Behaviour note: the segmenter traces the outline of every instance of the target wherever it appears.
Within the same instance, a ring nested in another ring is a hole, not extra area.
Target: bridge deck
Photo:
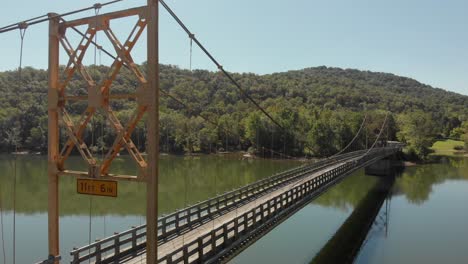
[[[248,212],[259,205],[292,189],[301,183],[323,174],[324,173],[338,167],[346,162],[348,162],[356,159],[357,158],[352,158],[312,173],[302,178],[292,182],[278,189],[264,195],[239,207],[235,210],[229,212],[219,217],[209,221],[196,228],[165,243],[160,245],[158,248],[158,256],[162,257],[171,253],[189,243],[219,227],[237,217],[238,216]],[[146,256],[143,251],[139,256],[125,261],[124,263],[135,264],[144,262]]]
[[[220,261],[225,261],[241,251],[312,200],[355,170],[366,166],[382,158],[394,154],[400,146],[383,147],[383,148],[344,154],[336,158],[290,170],[214,198],[158,219],[158,231],[160,239],[158,249],[159,263],[212,263]],[[95,242],[83,247],[74,249],[71,253],[73,257],[72,263],[140,263],[145,261],[145,244],[146,228],[142,225]]]

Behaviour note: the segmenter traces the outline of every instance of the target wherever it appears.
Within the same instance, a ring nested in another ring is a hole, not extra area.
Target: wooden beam
[[[131,16],[138,15],[142,15],[143,17],[146,13],[146,6],[140,6],[142,7],[138,7],[119,11],[113,12],[108,13],[96,16],[92,16],[75,20],[63,22],[61,26],[65,28],[72,27],[74,27],[82,25],[86,25],[101,20],[108,20],[121,18]]]
[[[59,21],[57,17],[50,20],[49,27],[49,63],[48,67],[49,73],[48,79],[49,84],[48,95],[48,238],[49,256],[59,256],[59,251],[59,189],[57,162],[59,151],[59,135],[58,112],[58,98],[59,76]],[[49,18],[54,16],[57,14],[49,14]],[[57,259],[54,263],[59,263]]]
[[[129,181],[134,182],[144,182],[144,179],[138,178],[137,176],[133,175],[110,174],[109,174],[105,175],[99,177],[99,179],[108,180]],[[65,170],[63,171],[59,171],[58,174],[60,176],[67,176],[83,178],[96,179],[94,178],[89,176],[89,173],[84,171]]]
[[[158,8],[158,0],[148,0],[147,5],[147,78],[147,88],[150,95],[147,124],[148,128],[147,140],[148,142],[148,162],[147,187],[147,208],[146,212],[147,224],[147,234],[146,263],[151,264],[157,263],[157,227],[158,205],[158,192],[159,136],[159,78],[158,37],[158,21],[159,17]]]

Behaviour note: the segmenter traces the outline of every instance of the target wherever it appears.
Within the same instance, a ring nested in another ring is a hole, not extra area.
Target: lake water
[[[468,158],[444,157],[438,159],[437,163],[406,168],[397,178],[390,197],[386,201],[389,206],[383,206],[367,237],[355,263],[468,263]],[[239,255],[230,262],[235,263],[309,263],[343,223],[375,181],[372,176],[365,176],[361,169],[337,185],[284,222]]]
[[[301,163],[290,161],[275,161],[258,159],[252,160],[243,159],[238,156],[201,156],[195,157],[161,156],[160,165],[160,181],[159,206],[160,214],[168,213],[233,189],[296,166]],[[60,178],[60,244],[63,263],[69,263],[69,252],[74,247],[86,245],[89,240],[90,220],[91,222],[91,240],[102,238],[144,223],[145,217],[146,186],[142,183],[126,182],[119,182],[119,192],[117,198],[91,196],[76,194],[76,178],[64,176]],[[30,263],[47,258],[47,159],[43,156],[18,156],[16,163],[16,263]],[[0,239],[0,263],[8,263],[12,263],[13,249],[13,180],[15,173],[15,160],[10,156],[2,155],[0,159],[0,216],[4,226],[0,231],[4,238],[5,244],[6,262],[3,259],[3,247]],[[128,157],[119,157],[113,166],[116,172],[128,174],[132,173],[133,164]],[[80,157],[71,157],[68,165],[79,168],[82,164]]]
[[[372,229],[358,258],[358,263],[441,263],[468,263],[468,159],[458,158],[442,158],[439,163],[407,168],[395,184],[390,202],[387,229],[377,225]],[[365,175],[361,169],[305,207],[232,260],[233,263],[308,263],[340,226],[376,181],[375,177]],[[164,214],[271,175],[301,164],[293,161],[255,160],[246,160],[239,157],[205,156],[194,157],[162,156],[160,164],[160,213]],[[61,252],[64,262],[68,263],[70,250],[75,246],[88,244],[90,229],[92,240],[110,235],[116,231],[122,231],[145,222],[145,185],[140,183],[119,182],[119,198],[97,197],[76,194],[76,179],[62,176],[60,184],[60,212]],[[16,263],[30,263],[47,257],[47,162],[44,156],[21,156],[16,159],[16,233]],[[3,244],[0,239],[0,263],[12,263],[13,187],[15,161],[11,156],[3,155],[0,159],[0,208],[3,227],[0,231],[3,236],[6,262],[3,258]],[[120,157],[115,166],[120,173],[132,173],[133,167],[127,157]],[[69,164],[79,167],[79,157],[72,157]]]
[[[396,180],[389,206],[388,223],[386,230],[382,225],[374,225],[367,237],[367,241],[356,261],[358,263],[379,263],[383,264],[392,263],[468,263],[468,158],[441,158],[437,164],[432,164],[407,168],[401,177]]]

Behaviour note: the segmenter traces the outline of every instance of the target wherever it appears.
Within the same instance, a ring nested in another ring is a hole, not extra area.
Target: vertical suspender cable
[[[90,195],[89,202],[89,218],[88,235],[88,244],[91,244],[91,240],[92,224],[92,218],[91,214],[92,212],[92,198]],[[88,252],[89,255],[91,253],[91,249],[89,249]],[[91,259],[90,260],[89,258],[88,263],[91,263]]]
[[[365,130],[365,148],[367,151],[368,145],[368,127],[366,123]]]
[[[227,134],[227,128],[225,128],[225,152],[228,152],[228,134],[227,136],[228,132]]]
[[[88,244],[91,244],[91,235],[92,221],[91,217],[92,207],[92,197],[90,194],[89,199],[89,214],[88,233]],[[95,123],[94,117],[92,117],[91,120],[91,146],[94,146],[95,142],[95,135],[94,131]],[[88,252],[89,254],[91,249],[89,249]],[[89,262],[87,263],[90,263],[90,259]]]
[[[136,132],[137,140],[137,147],[140,152],[141,150],[141,139],[140,141],[141,135],[141,128],[137,128]],[[143,215],[140,215],[139,220],[139,226],[142,226],[144,217]],[[143,255],[145,254],[140,254],[140,258],[139,262],[140,264],[143,263]],[[137,167],[136,175],[138,175],[139,172]],[[143,237],[142,240],[143,242]]]
[[[271,139],[271,144],[270,148],[271,156],[272,160],[274,157],[274,150],[273,152],[274,144],[274,132],[272,128],[271,136],[272,134]]]
[[[92,212],[93,198],[91,195],[89,198],[89,214],[88,233],[88,243],[91,244],[92,230]],[[95,12],[95,13],[96,18],[102,5],[98,4],[95,4],[94,6]],[[97,57],[97,47],[95,44],[94,49],[94,67],[96,67]],[[92,128],[92,140],[94,143],[94,137],[95,137],[94,133],[94,129],[95,123],[93,117]],[[95,41],[93,42],[97,43],[97,34],[95,34]],[[90,260],[89,258],[88,263],[90,263],[91,259]],[[90,248],[88,254],[90,254]]]
[[[191,72],[192,70],[192,51],[193,41],[193,37],[194,36],[190,35],[190,55],[189,68]]]
[[[17,170],[17,153],[15,153],[14,168],[13,192],[13,264],[17,263],[16,262],[16,192]],[[20,87],[22,84],[22,61],[23,55],[24,39],[26,31],[28,25],[25,23],[20,23],[19,27],[20,31],[20,37],[21,41],[20,48],[19,65],[18,72],[18,81]],[[15,152],[18,152],[18,143],[16,138],[15,141]]]
[[[16,192],[17,172],[17,155],[18,150],[17,146],[17,142],[15,142],[15,152],[14,167],[14,171],[13,190],[13,264],[17,263],[16,262]]]
[[[283,159],[286,158],[286,137],[283,133],[283,151],[282,155],[281,155]]]
[[[98,43],[98,32],[96,32],[95,37],[95,41],[96,45],[95,46],[95,53],[94,64],[97,69],[98,73],[99,72],[99,68],[97,67],[96,54],[96,48],[99,52],[99,67],[101,64],[101,54],[102,48]],[[104,159],[104,149],[105,145],[104,136],[104,124],[102,119],[100,126],[101,124],[100,131],[100,136],[102,145],[101,148],[101,163]],[[106,211],[104,211],[103,221],[104,237],[106,236]],[[101,4],[94,4],[95,10],[96,17],[98,15],[100,10],[102,6]]]
[[[1,192],[0,195],[0,219],[1,235],[2,247],[3,259],[3,263],[7,264],[6,259],[5,242],[4,236],[4,232],[3,215],[3,210],[2,201]]]
[[[187,208],[187,173],[185,173],[184,176],[184,208]],[[189,67],[190,73],[192,70],[192,43],[193,45],[192,37],[190,37],[189,62]],[[186,211],[186,219],[187,223],[188,223],[190,216],[190,211]],[[183,240],[183,246],[185,246],[185,231],[182,238]]]
[[[141,145],[140,141],[141,133],[140,131],[141,131],[140,127],[139,129],[137,124],[136,130],[136,134],[137,148],[140,152],[141,150]],[[139,218],[139,226],[142,226],[143,222],[144,215],[140,215]],[[140,264],[143,262],[143,255],[145,254],[140,254],[139,261]],[[136,169],[136,174],[134,175],[138,175],[139,172],[137,167]],[[106,228],[105,223],[105,217],[104,220],[104,229]],[[137,212],[136,212],[137,214],[139,213]],[[143,242],[143,237],[142,240]]]
[[[187,200],[187,185],[188,187],[187,180],[187,173],[185,173],[184,176],[184,182],[185,186],[184,191],[184,208],[186,208],[188,207]],[[186,219],[187,223],[189,222],[190,214],[190,210],[186,211]],[[182,238],[183,240],[183,246],[185,246],[185,231]]]
[[[214,178],[215,188],[215,197],[217,197],[217,175],[216,173],[214,174],[215,180]],[[212,224],[213,222],[212,230],[213,232],[214,228],[215,218],[213,214],[212,219]],[[217,207],[220,205],[218,204],[215,206]],[[215,202],[218,203],[218,201]]]

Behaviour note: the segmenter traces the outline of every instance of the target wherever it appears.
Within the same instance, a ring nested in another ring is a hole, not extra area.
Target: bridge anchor
[[[399,175],[403,171],[404,167],[402,162],[393,158],[389,157],[390,158],[380,160],[373,163],[365,167],[365,174],[367,175],[381,177],[387,177],[391,176],[393,177]]]

